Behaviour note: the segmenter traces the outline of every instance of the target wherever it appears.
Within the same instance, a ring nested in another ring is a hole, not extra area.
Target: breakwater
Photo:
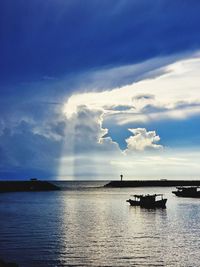
[[[105,187],[145,187],[164,187],[183,186],[200,186],[200,180],[131,180],[129,181],[111,181],[104,186]]]
[[[31,191],[49,191],[60,190],[60,188],[52,183],[51,183],[47,181],[33,180],[29,180],[31,181],[0,181],[0,193],[5,192],[12,192]]]

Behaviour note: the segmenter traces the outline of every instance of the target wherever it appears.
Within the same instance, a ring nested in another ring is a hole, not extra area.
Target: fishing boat
[[[196,198],[200,198],[200,190],[197,189],[200,188],[199,186],[192,186],[190,187],[176,187],[177,191],[172,191],[172,193],[179,197],[187,197]]]
[[[126,200],[132,206],[138,206],[146,208],[157,208],[155,207],[165,208],[166,206],[167,199],[165,198],[163,198],[163,194],[155,194],[151,195],[147,194],[148,195],[131,195],[135,198],[134,199],[130,199]]]

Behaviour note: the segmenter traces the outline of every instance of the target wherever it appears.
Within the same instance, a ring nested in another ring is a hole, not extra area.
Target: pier
[[[165,187],[184,186],[200,186],[200,180],[128,180],[122,180],[118,181],[111,181],[107,183],[104,187],[144,187]]]

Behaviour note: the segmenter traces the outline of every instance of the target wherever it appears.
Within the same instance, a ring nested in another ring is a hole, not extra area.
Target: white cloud
[[[118,124],[126,124],[132,122],[140,121],[142,122],[146,121],[172,119],[183,119],[200,113],[200,92],[199,88],[200,84],[200,57],[198,53],[194,57],[173,63],[162,69],[163,71],[161,75],[157,77],[147,79],[133,84],[110,90],[106,90],[102,92],[91,92],[75,94],[70,97],[64,107],[64,113],[69,117],[77,111],[77,106],[84,105],[91,109],[101,109],[104,113],[104,118],[111,118]],[[127,106],[131,108],[125,110],[115,110],[115,106]],[[181,102],[185,103],[184,108],[179,105]],[[154,109],[148,109],[149,106],[154,107]]]
[[[148,131],[144,128],[139,128],[135,129],[130,129],[128,130],[134,134],[134,136],[130,136],[130,137],[126,139],[127,147],[126,152],[135,151],[143,151],[147,149],[160,149],[164,147],[161,145],[155,144],[160,141],[160,137],[158,135],[157,136],[155,131]]]
[[[100,153],[102,151],[114,150],[118,149],[118,145],[112,141],[110,137],[102,138],[107,134],[108,130],[102,127],[103,118],[103,114],[102,110],[94,109],[90,109],[86,106],[77,106],[77,113],[73,114],[73,116],[66,121],[70,126],[67,135],[72,135],[74,140],[73,145],[76,153],[84,153],[91,152],[96,150]]]

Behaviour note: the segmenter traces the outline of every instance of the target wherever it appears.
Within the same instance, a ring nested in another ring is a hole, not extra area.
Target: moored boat
[[[163,198],[163,194],[155,194],[151,195],[147,194],[149,195],[133,195],[134,199],[129,199],[128,198],[127,203],[128,201],[131,206],[138,206],[146,208],[157,208],[155,207],[165,208],[166,206],[167,199],[165,198]]]
[[[200,188],[199,186],[192,186],[190,187],[176,187],[177,191],[172,191],[172,193],[179,197],[187,197],[196,198],[200,198],[200,190],[197,189]]]

